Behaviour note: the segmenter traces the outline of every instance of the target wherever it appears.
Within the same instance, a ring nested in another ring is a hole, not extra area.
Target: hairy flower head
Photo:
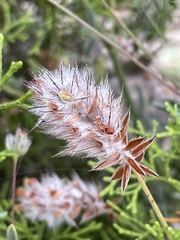
[[[101,170],[111,166],[117,165],[118,169],[113,175],[112,179],[122,178],[121,189],[124,191],[128,183],[132,169],[142,175],[148,174],[153,176],[157,176],[157,174],[140,163],[144,155],[145,151],[152,142],[154,138],[147,140],[143,137],[128,141],[127,130],[130,118],[130,110],[123,118],[122,93],[119,98],[114,98],[107,78],[98,85],[97,85],[93,76],[90,71],[86,69],[80,73],[77,67],[65,66],[62,62],[56,71],[50,71],[43,69],[38,76],[35,76],[33,81],[29,84],[29,88],[34,91],[33,102],[33,107],[30,111],[39,117],[38,124],[45,133],[53,136],[59,139],[65,139],[67,142],[65,149],[58,154],[61,155],[69,155],[84,154],[88,157],[92,157],[98,159],[98,161],[93,168],[93,170]]]
[[[24,187],[18,187],[17,192],[19,203],[16,208],[20,210],[25,214],[23,215],[33,221],[35,220],[46,221],[47,225],[51,228],[55,227],[59,225],[64,222],[68,223],[69,225],[76,226],[75,218],[77,218],[83,210],[83,214],[81,220],[81,224],[101,214],[105,213],[109,214],[112,213],[112,209],[106,205],[100,196],[97,187],[93,184],[88,184],[82,181],[75,173],[71,181],[67,179],[60,179],[56,174],[48,175],[47,174],[42,177],[40,182],[35,178],[26,178]]]

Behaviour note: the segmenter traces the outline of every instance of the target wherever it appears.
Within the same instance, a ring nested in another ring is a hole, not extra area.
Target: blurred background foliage
[[[178,179],[180,169],[178,160],[179,154],[179,134],[173,134],[179,131],[179,100],[178,75],[172,80],[170,75],[163,75],[163,80],[172,86],[176,86],[173,92],[148,73],[146,73],[120,52],[102,40],[88,29],[47,1],[43,0],[0,0],[0,31],[4,36],[3,59],[3,75],[7,72],[12,61],[22,61],[23,65],[8,81],[2,88],[0,95],[0,104],[15,100],[27,92],[25,81],[31,80],[41,67],[52,69],[57,68],[60,58],[66,62],[78,63],[80,68],[89,65],[98,82],[108,74],[111,83],[116,97],[120,94],[123,88],[125,99],[125,109],[131,105],[132,113],[132,127],[128,130],[132,136],[157,134],[157,139],[145,161],[162,176],[158,181],[149,179],[149,186],[163,213],[167,216],[175,216],[180,195],[176,188],[172,188],[173,184],[167,184],[169,178]],[[62,0],[57,2],[74,13],[94,28],[126,51],[142,63],[153,69],[159,77],[162,68],[156,68],[159,63],[165,63],[161,60],[168,59],[166,55],[159,59],[156,57],[160,49],[166,46],[171,47],[171,38],[168,38],[167,32],[174,30],[177,24],[176,19],[180,11],[179,1],[161,0],[149,0],[145,1],[135,0],[131,1],[119,0],[107,0],[110,10],[99,0],[90,1],[84,0]],[[89,169],[86,159],[74,159],[69,157],[61,158],[52,158],[52,156],[59,152],[64,143],[51,138],[34,129],[30,134],[34,141],[28,154],[18,162],[17,185],[21,185],[24,177],[38,177],[44,172],[54,171],[60,176],[70,176],[74,169],[86,180],[101,181],[102,175],[108,180],[107,173],[86,173]],[[17,107],[0,111],[0,135],[1,151],[4,147],[4,137],[8,131],[14,132],[18,124],[23,128],[32,129],[36,122],[36,118],[23,109]],[[137,218],[155,224],[154,230],[159,228],[151,216],[150,208],[144,195],[137,189],[138,185],[134,181],[132,191],[127,191],[121,204],[122,212],[129,206],[129,219]],[[9,158],[0,165],[0,183],[1,189],[0,200],[9,199],[11,188],[12,163]],[[112,229],[107,221],[102,224],[108,225],[107,231],[103,228],[101,239],[119,239],[118,236],[128,236],[118,229]],[[119,190],[120,182],[114,183],[107,186],[112,196],[106,196],[106,187],[103,194],[108,199],[120,194]],[[136,239],[153,239],[154,235],[148,237],[147,232],[148,227],[138,226],[143,231],[147,234]],[[130,36],[121,23],[140,41],[140,47]],[[139,231],[136,224],[128,228],[132,231]],[[46,239],[42,233],[42,238],[33,235],[29,239]],[[136,203],[138,198],[138,209],[132,210],[131,206]],[[36,227],[46,232],[44,225],[40,227],[38,222]],[[7,202],[2,204],[2,209],[8,209]],[[164,100],[170,101],[169,105],[164,106]],[[100,239],[94,234],[91,239]],[[128,235],[129,239],[135,239],[135,236]],[[124,222],[125,230],[129,224]],[[172,108],[176,102],[176,109]],[[172,65],[177,65],[175,60]],[[145,51],[139,48],[143,46]],[[130,199],[134,199],[132,205]],[[167,124],[169,128],[164,129]],[[28,239],[23,237],[19,239]],[[121,20],[120,24],[117,19]]]

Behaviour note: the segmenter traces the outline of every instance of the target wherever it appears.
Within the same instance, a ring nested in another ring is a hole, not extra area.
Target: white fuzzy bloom
[[[96,83],[92,74],[86,69],[80,73],[77,67],[66,66],[61,63],[58,69],[54,71],[50,71],[43,69],[28,86],[34,91],[33,102],[33,106],[30,111],[39,117],[37,124],[42,128],[45,133],[53,136],[58,139],[65,139],[67,142],[65,149],[58,154],[61,155],[74,155],[83,153],[88,157],[98,158],[99,162],[92,168],[95,170],[101,170],[107,167],[115,165],[119,165],[119,167],[111,179],[122,178],[122,192],[126,188],[132,168],[140,174],[145,176],[147,173],[156,177],[156,174],[139,163],[142,159],[145,151],[154,138],[145,141],[144,138],[133,139],[128,143],[127,132],[130,116],[129,110],[123,119],[122,114],[122,95],[115,100],[107,78],[98,85]]]
[[[76,218],[81,210],[81,207],[78,201],[82,196],[82,194],[79,190],[74,188],[68,180],[66,182],[59,179],[57,175],[53,174],[54,175],[46,175],[42,177],[41,182],[34,178],[30,179],[26,179],[24,188],[18,188],[17,193],[19,197],[20,205],[19,204],[20,209],[24,212],[24,216],[32,220],[32,221],[37,220],[45,220],[50,228],[55,227],[63,222],[66,222],[71,225],[76,225],[73,218]]]
[[[75,218],[78,217],[83,208],[84,212],[81,220],[81,224],[82,223],[91,219],[100,214],[107,213],[112,213],[112,209],[105,207],[107,206],[103,201],[99,195],[99,192],[96,186],[92,184],[87,184],[80,179],[76,174],[72,181],[66,179],[62,180],[55,174],[50,175],[44,175],[39,182],[36,178],[25,179],[25,187],[19,187],[17,190],[18,199],[20,203],[16,208],[23,212],[25,217],[32,220],[46,221],[47,225],[51,228],[53,228],[65,222],[70,225],[76,226]]]
[[[98,86],[97,86],[91,73],[87,70],[81,73],[78,71],[77,67],[72,68],[61,65],[59,69],[53,72],[43,69],[39,76],[35,77],[36,80],[30,83],[29,87],[34,90],[35,94],[33,98],[33,103],[34,107],[29,111],[40,117],[40,127],[45,130],[45,132],[59,139],[66,139],[68,143],[66,147],[67,150],[60,152],[60,154],[74,154],[86,153],[88,157],[109,158],[118,148],[118,151],[122,149],[123,145],[121,141],[114,143],[114,134],[120,131],[122,120],[121,116],[122,110],[120,105],[121,101],[121,97],[116,100],[114,99],[107,79]],[[99,146],[103,144],[103,148],[101,150]]]

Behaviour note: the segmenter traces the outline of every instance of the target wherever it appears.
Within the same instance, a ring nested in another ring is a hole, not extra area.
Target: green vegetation
[[[69,1],[38,0],[28,1],[20,0],[10,1],[0,0],[0,7],[0,147],[0,240],[10,239],[57,240],[117,240],[121,239],[138,240],[180,240],[180,218],[179,214],[180,190],[180,182],[179,178],[180,168],[180,115],[179,100],[180,92],[179,85],[172,81],[170,85],[167,76],[159,77],[159,73],[151,70],[157,66],[150,67],[160,47],[165,45],[169,40],[166,35],[168,24],[172,23],[174,11],[180,11],[178,1],[156,0],[141,1],[137,0],[129,1],[122,0],[96,1],[77,0]],[[95,161],[91,159],[81,159],[73,157],[53,157],[66,142],[54,139],[41,133],[34,127],[37,119],[26,110],[32,106],[29,98],[34,94],[26,88],[26,81],[30,81],[41,68],[56,69],[60,59],[67,63],[78,64],[79,68],[86,66],[92,68],[98,83],[108,73],[115,95],[119,96],[123,88],[124,106],[125,110],[131,106],[131,117],[132,123],[128,130],[129,134],[135,137],[141,136],[150,137],[156,134],[156,139],[149,148],[142,162],[160,176],[143,178],[168,225],[166,229],[163,226],[137,179],[136,175],[132,174],[129,185],[121,197],[120,180],[109,181],[116,168],[111,167],[102,172],[87,172]],[[109,219],[108,216],[102,215],[78,227],[74,227],[63,224],[53,229],[49,229],[45,222],[31,221],[26,218],[16,210],[14,220],[11,215],[13,202],[11,195],[13,184],[13,161],[17,157],[14,152],[8,151],[5,145],[5,138],[8,131],[15,132],[18,126],[29,131],[29,135],[32,139],[32,144],[27,154],[18,158],[16,169],[16,187],[21,186],[24,178],[40,178],[41,174],[47,172],[54,172],[61,177],[69,177],[75,169],[82,179],[99,183],[103,186],[100,194],[114,211],[113,219]],[[159,96],[153,92],[159,88]],[[156,42],[158,47],[153,47]],[[139,85],[136,80],[141,80]]]

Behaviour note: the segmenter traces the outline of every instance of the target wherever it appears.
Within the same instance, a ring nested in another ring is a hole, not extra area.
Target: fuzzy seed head
[[[107,78],[98,85],[96,83],[93,76],[90,71],[86,69],[80,73],[77,67],[65,66],[62,62],[58,69],[52,72],[44,69],[34,79],[28,86],[34,91],[33,103],[33,107],[30,111],[39,117],[38,124],[44,132],[58,139],[65,139],[67,142],[65,149],[58,154],[61,155],[75,155],[84,154],[88,157],[96,158],[98,161],[92,170],[101,170],[111,166],[117,165],[119,167],[111,179],[122,178],[122,191],[124,191],[128,183],[132,169],[142,175],[148,174],[153,176],[157,176],[157,174],[140,164],[145,151],[155,138],[147,140],[143,138],[139,138],[128,141],[127,130],[130,118],[130,110],[123,118],[122,93],[118,99],[113,97],[113,94]]]

